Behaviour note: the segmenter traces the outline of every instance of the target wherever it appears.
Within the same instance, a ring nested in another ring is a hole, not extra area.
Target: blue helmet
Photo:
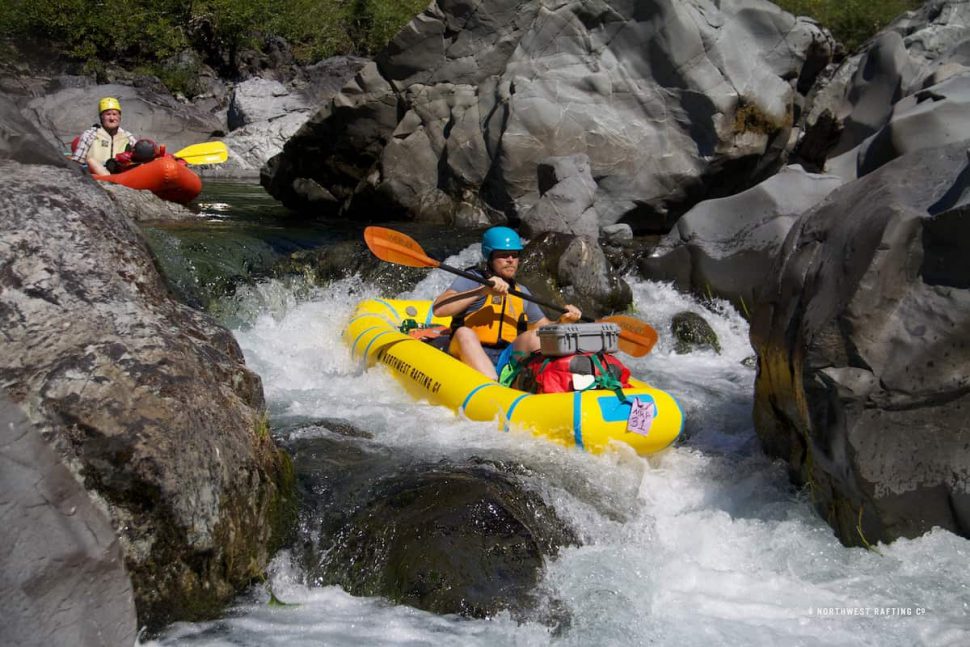
[[[521,251],[523,247],[520,236],[510,227],[497,226],[489,229],[484,233],[481,248],[483,257],[486,262],[490,261],[492,252],[497,251]]]

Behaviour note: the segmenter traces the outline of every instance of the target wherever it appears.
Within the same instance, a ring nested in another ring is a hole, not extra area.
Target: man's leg
[[[535,330],[529,330],[519,334],[513,343],[514,350],[527,354],[527,355],[537,351],[540,349],[540,341]]]
[[[458,358],[490,379],[494,380],[498,378],[494,365],[484,350],[477,335],[470,328],[460,327],[453,334],[450,350],[458,350]]]

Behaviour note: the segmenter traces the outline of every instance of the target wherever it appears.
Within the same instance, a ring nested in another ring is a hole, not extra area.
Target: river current
[[[540,586],[569,616],[568,624],[553,629],[539,621],[519,622],[504,614],[485,620],[436,615],[376,598],[354,597],[337,587],[310,584],[284,550],[273,559],[266,582],[250,589],[217,621],[177,624],[144,645],[617,645],[970,645],[970,542],[943,530],[869,549],[843,547],[813,510],[807,494],[790,486],[782,463],[765,458],[756,439],[751,416],[755,371],[743,361],[752,355],[746,321],[727,304],[704,305],[666,285],[627,277],[633,288],[635,313],[662,333],[657,347],[643,359],[624,358],[634,374],[675,395],[688,420],[681,440],[671,449],[646,459],[622,450],[598,456],[554,445],[523,432],[501,433],[491,424],[461,420],[448,410],[412,400],[379,366],[362,372],[340,337],[357,301],[380,294],[379,287],[350,276],[320,288],[282,279],[267,279],[237,287],[233,296],[217,300],[213,308],[232,329],[250,365],[262,378],[273,426],[283,430],[290,419],[339,418],[372,435],[366,442],[431,461],[471,457],[513,458],[528,468],[530,484],[581,539],[581,546],[567,547],[546,564]],[[718,334],[723,348],[676,355],[669,332],[671,317],[684,309],[701,313]],[[450,283],[452,276],[435,269],[411,291],[392,297],[431,298]],[[477,244],[445,262],[462,268],[477,259]],[[289,433],[329,433],[313,427]],[[271,593],[286,605],[271,604]]]

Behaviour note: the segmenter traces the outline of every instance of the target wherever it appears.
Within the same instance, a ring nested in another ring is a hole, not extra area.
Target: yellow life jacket
[[[113,137],[102,127],[98,126],[94,140],[87,152],[86,159],[90,160],[92,159],[103,164],[117,154],[125,151],[127,145],[131,142],[130,137],[130,133],[120,128]]]
[[[477,310],[465,315],[461,324],[473,330],[484,345],[496,346],[504,342],[512,343],[519,333],[519,322],[521,317],[525,322],[525,301],[519,297],[511,295],[499,296],[500,295],[487,296],[485,304]]]

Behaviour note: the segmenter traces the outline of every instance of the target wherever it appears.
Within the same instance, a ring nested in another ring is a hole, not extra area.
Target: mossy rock
[[[671,323],[671,331],[675,339],[675,353],[684,354],[697,350],[709,348],[720,354],[721,348],[719,340],[716,334],[704,318],[693,312],[685,311],[674,316]]]

